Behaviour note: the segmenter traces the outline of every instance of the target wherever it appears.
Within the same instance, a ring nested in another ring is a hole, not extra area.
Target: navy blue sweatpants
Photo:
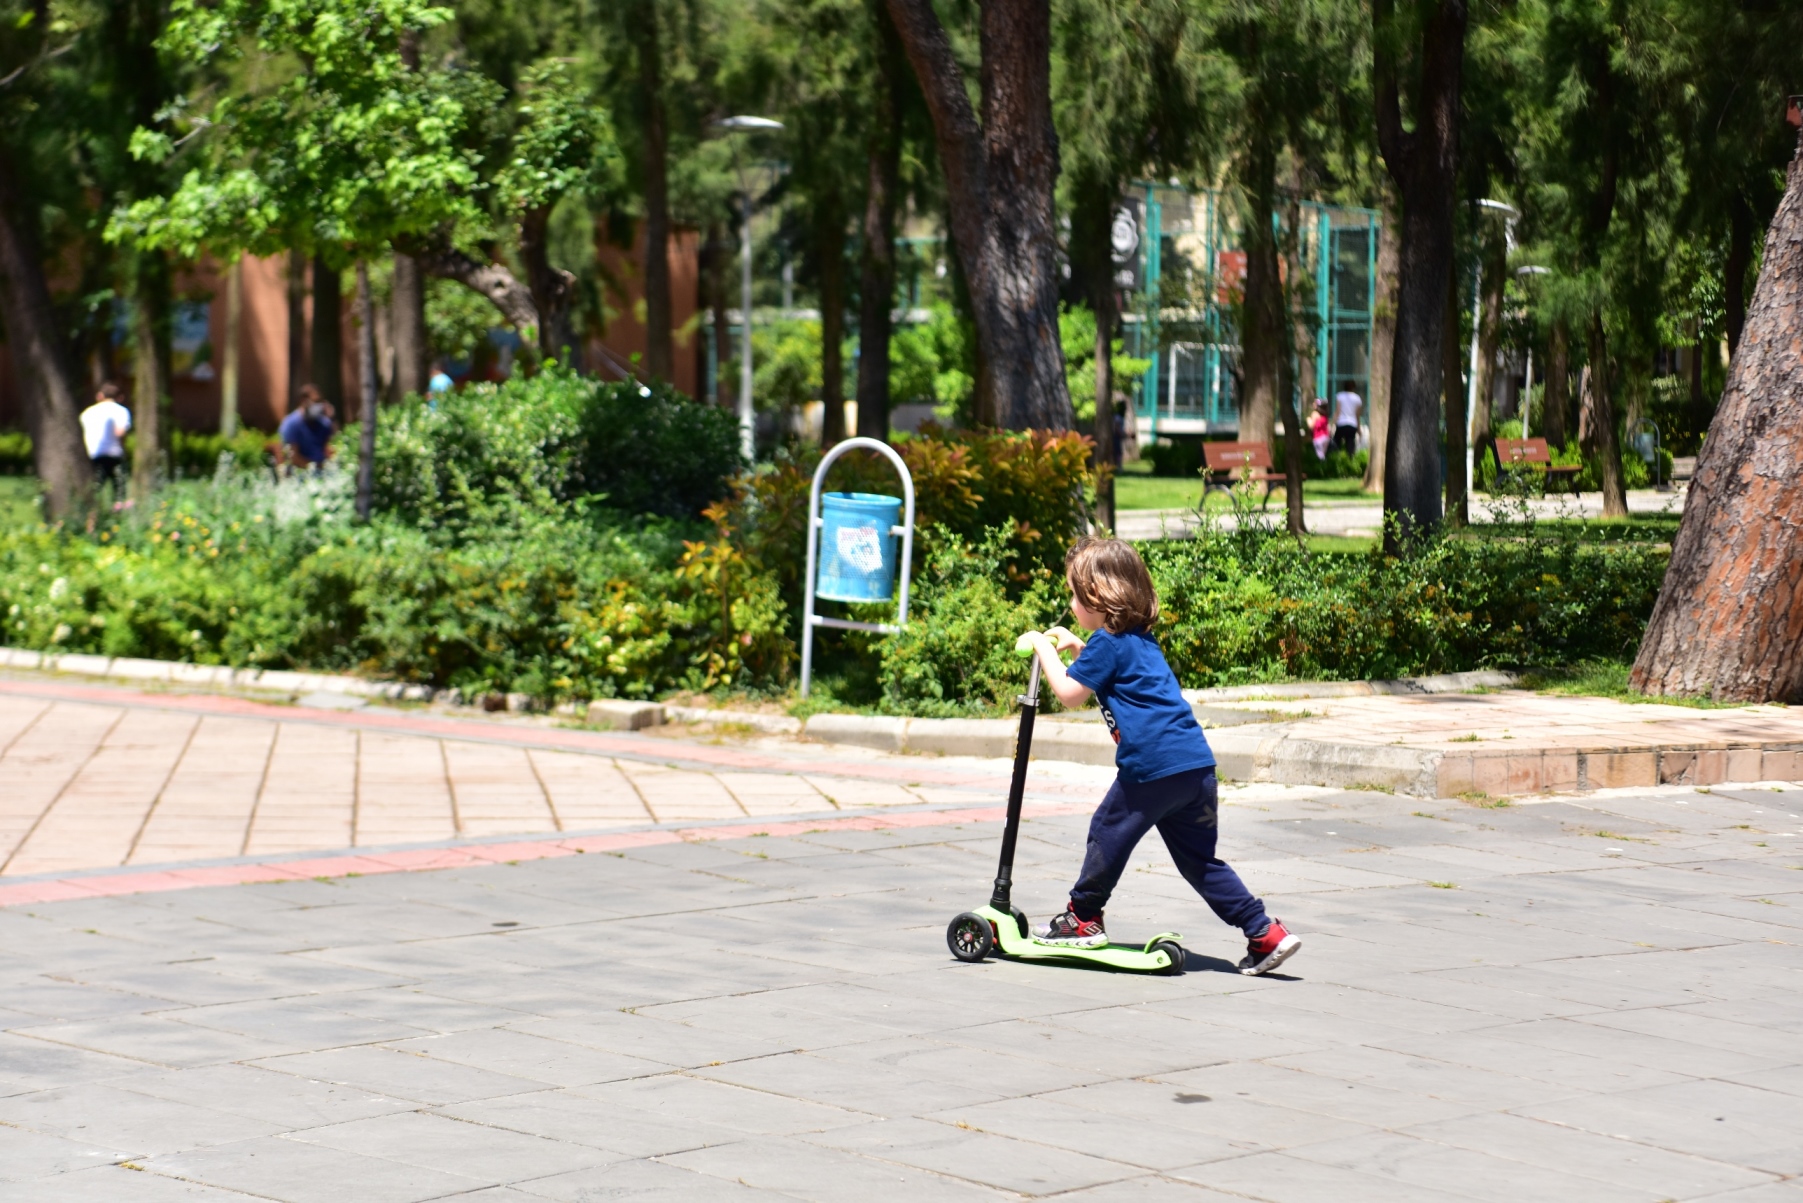
[[[1224,922],[1241,929],[1249,938],[1261,934],[1270,923],[1260,899],[1252,895],[1232,868],[1215,856],[1218,829],[1216,771],[1211,767],[1186,771],[1148,782],[1134,783],[1117,778],[1092,818],[1082,872],[1070,895],[1078,916],[1089,919],[1101,913],[1125,869],[1134,848],[1147,832],[1156,827],[1180,872]]]

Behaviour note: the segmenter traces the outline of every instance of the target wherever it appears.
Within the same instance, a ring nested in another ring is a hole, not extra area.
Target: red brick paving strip
[[[688,743],[678,744],[652,737],[487,723],[477,720],[372,710],[336,711],[260,702],[229,695],[144,693],[121,688],[52,681],[0,680],[0,694],[124,707],[145,707],[196,714],[252,717],[281,722],[391,732],[462,741],[480,741],[594,753],[661,764],[676,763],[714,768],[753,769],[952,786],[993,786],[1007,778],[994,773],[939,770],[921,765],[860,764],[849,761],[799,761],[766,753]],[[1042,792],[1095,794],[1095,786],[1039,781],[1034,788]]]
[[[124,873],[105,871],[0,886],[0,907],[206,887],[435,870],[518,862],[675,843],[790,836],[816,832],[889,830],[1003,821],[1006,807],[990,806],[960,809],[911,811],[897,814],[813,819],[766,824],[740,823],[611,834],[438,847]],[[1083,813],[1088,805],[1033,805],[1030,817]]]

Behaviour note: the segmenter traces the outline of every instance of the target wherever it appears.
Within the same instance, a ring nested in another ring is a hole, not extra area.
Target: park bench
[[[1205,461],[1206,490],[1217,488],[1229,490],[1242,480],[1265,484],[1264,497],[1268,499],[1269,494],[1276,485],[1284,483],[1285,475],[1272,471],[1272,458],[1268,444],[1261,442],[1210,442],[1202,443]]]
[[[1522,466],[1538,466],[1543,470],[1547,484],[1559,480],[1567,482],[1572,493],[1578,495],[1578,476],[1581,470],[1578,465],[1552,465],[1549,446],[1544,438],[1525,438],[1521,439],[1497,438],[1494,445],[1499,475]]]

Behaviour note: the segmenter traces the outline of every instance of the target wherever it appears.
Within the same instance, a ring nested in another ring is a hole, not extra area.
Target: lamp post
[[[753,378],[751,327],[752,287],[752,226],[753,198],[734,145],[735,170],[740,178],[742,197],[741,231],[741,356],[738,407],[742,456],[748,465],[755,460],[755,415],[752,396]],[[784,128],[781,122],[759,116],[737,115],[714,122],[716,127],[732,132],[772,131]]]

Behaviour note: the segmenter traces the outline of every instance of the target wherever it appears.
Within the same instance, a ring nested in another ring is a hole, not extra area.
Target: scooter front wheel
[[[995,946],[995,935],[989,921],[981,915],[966,912],[953,919],[947,929],[947,942],[952,955],[959,960],[972,963],[981,961],[993,951]]]
[[[1180,945],[1170,941],[1160,941],[1153,945],[1150,951],[1155,952],[1162,951],[1166,953],[1170,963],[1159,971],[1162,975],[1177,976],[1184,974],[1187,957]]]

